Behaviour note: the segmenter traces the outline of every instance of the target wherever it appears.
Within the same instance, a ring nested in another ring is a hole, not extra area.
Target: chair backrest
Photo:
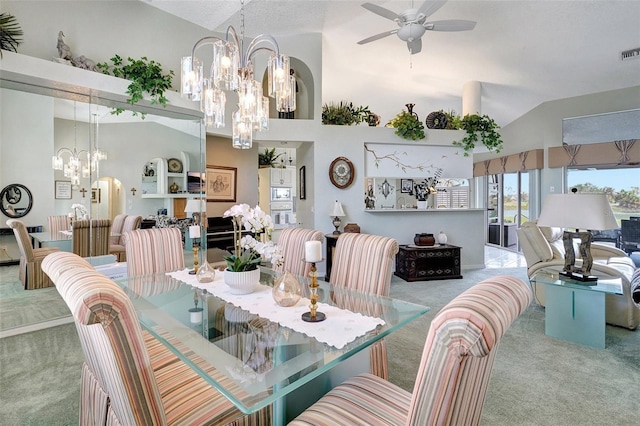
[[[72,251],[79,256],[84,257],[105,255],[109,254],[109,248],[111,228],[111,221],[108,219],[94,219],[90,220],[78,220],[73,223]]]
[[[115,236],[110,237],[110,244],[122,244],[121,239],[121,235],[123,232],[123,228],[125,220],[128,216],[125,214],[116,215],[112,222],[111,234]]]
[[[378,295],[385,296],[389,295],[393,261],[399,249],[397,241],[392,238],[369,234],[353,233],[344,233],[339,236],[334,253],[330,280],[332,284]]]
[[[13,230],[18,246],[22,254],[25,258],[26,262],[32,262],[34,258],[33,250],[31,240],[27,231],[26,227],[22,221],[17,219],[10,219],[5,222]]]
[[[141,229],[125,232],[123,235],[126,254],[128,276],[134,276],[144,275],[159,272],[168,272],[185,268],[181,231],[177,228],[154,228],[152,229]]]
[[[622,219],[621,222],[621,236],[622,242],[631,243],[640,243],[640,220],[626,220]]]
[[[48,263],[43,263],[43,269],[54,281],[58,291],[72,312],[85,356],[85,360],[96,376],[100,384],[109,396],[110,406],[118,420],[123,424],[166,424],[161,397],[136,313],[129,298],[113,281],[101,274],[76,262],[77,267],[62,271],[57,269],[66,263],[58,259],[60,252],[47,256]]]
[[[128,215],[125,220],[123,224],[123,226],[120,233],[128,232],[139,228],[142,220],[142,216],[138,215]]]
[[[71,222],[69,216],[65,215],[58,215],[56,216],[49,216],[48,219],[49,230],[52,236],[61,231],[67,231],[71,230]]]
[[[323,233],[319,231],[301,228],[284,228],[281,232],[278,238],[277,245],[281,247],[283,251],[284,262],[283,265],[273,268],[281,272],[288,270],[291,274],[299,276],[308,276],[311,267],[310,263],[304,261],[305,251],[305,242],[310,241],[323,241]]]
[[[462,293],[445,306],[431,322],[413,392],[407,425],[478,425],[480,419],[498,343],[511,324],[529,305],[532,299],[530,286],[515,277],[499,276],[481,282]]]

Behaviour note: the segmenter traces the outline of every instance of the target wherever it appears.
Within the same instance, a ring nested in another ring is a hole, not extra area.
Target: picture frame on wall
[[[72,186],[70,181],[63,181],[55,180],[55,199],[72,199]]]
[[[299,170],[299,196],[300,200],[305,200],[306,198],[306,168],[305,166],[301,166]]]
[[[94,203],[100,203],[101,201],[101,188],[92,188],[91,191],[91,202]]]
[[[206,198],[207,202],[236,202],[237,184],[237,168],[231,167],[207,165],[206,170],[205,182],[206,184]]]
[[[412,191],[413,181],[412,179],[401,179],[401,193],[409,193]]]

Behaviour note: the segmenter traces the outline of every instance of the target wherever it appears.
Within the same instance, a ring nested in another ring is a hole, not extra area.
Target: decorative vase
[[[378,114],[370,113],[367,120],[368,121],[368,125],[372,127],[378,126],[380,122],[380,116],[376,115]]]
[[[433,246],[435,243],[435,238],[433,234],[423,233],[416,233],[414,239],[414,244],[418,246]]]
[[[427,209],[427,201],[425,200],[418,200],[417,203],[417,208],[420,209]]]
[[[419,118],[418,117],[417,113],[413,112],[413,107],[416,105],[412,103],[409,103],[405,105],[407,109],[409,114],[417,118]]]
[[[447,244],[448,238],[446,234],[442,231],[440,231],[437,237],[437,240],[440,245],[444,245]]]
[[[344,232],[347,233],[360,233],[360,226],[355,223],[348,223],[348,224],[344,226]]]
[[[169,189],[171,193],[177,193],[179,189],[179,185],[178,187],[177,183],[173,182],[170,186]]]
[[[299,282],[288,270],[275,281],[272,291],[273,298],[278,305],[285,307],[295,306],[301,298],[302,290]]]
[[[215,269],[205,260],[202,266],[198,270],[196,277],[199,283],[206,283],[213,282],[215,278]]]
[[[260,268],[258,267],[257,269],[249,271],[237,272],[226,270],[224,272],[224,282],[230,289],[232,294],[248,294],[253,292],[259,282],[260,276]]]

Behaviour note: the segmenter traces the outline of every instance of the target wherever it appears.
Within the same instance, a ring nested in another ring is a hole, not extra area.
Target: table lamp
[[[584,282],[597,281],[597,277],[589,274],[593,263],[590,247],[593,238],[591,230],[606,230],[619,228],[606,195],[602,193],[584,193],[578,194],[574,187],[571,194],[549,194],[543,203],[542,210],[537,222],[538,226],[543,226],[567,228],[575,228],[575,232],[564,230],[563,235],[563,242],[565,250],[565,261],[563,270],[560,275]],[[573,242],[575,238],[580,240],[579,250],[582,258],[582,267],[575,267],[575,252]]]
[[[203,200],[195,199],[188,199],[185,207],[184,212],[191,215],[194,220],[194,225],[201,225],[201,215],[206,212],[206,208]]]
[[[338,229],[340,225],[341,221],[340,217],[344,217],[345,215],[343,208],[341,204],[338,200],[336,200],[333,206],[333,208],[330,215],[334,217],[332,222],[335,228],[334,233],[332,234],[337,235],[341,233]]]

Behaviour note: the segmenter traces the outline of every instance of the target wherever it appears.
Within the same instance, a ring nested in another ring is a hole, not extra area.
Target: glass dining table
[[[72,231],[65,231],[53,232],[45,231],[43,232],[39,232],[29,233],[32,240],[32,245],[34,248],[49,247],[58,247],[63,251],[72,252]]]
[[[241,412],[251,414],[271,404],[275,424],[285,424],[333,387],[348,377],[369,370],[369,346],[428,312],[428,307],[400,300],[332,287],[329,283],[319,281],[318,298],[319,310],[328,313],[325,321],[310,324],[294,321],[299,315],[290,310],[308,310],[309,278],[298,277],[304,295],[294,307],[282,307],[276,304],[270,292],[278,274],[269,269],[261,268],[260,284],[255,292],[249,295],[226,295],[222,272],[216,271],[217,279],[212,283],[200,286],[194,278],[177,279],[165,273],[116,280],[132,300],[142,328],[150,333],[209,383],[234,403]],[[335,340],[336,335],[347,332],[345,340]],[[292,317],[294,322],[283,320],[282,315]],[[358,328],[364,324],[370,329]]]

